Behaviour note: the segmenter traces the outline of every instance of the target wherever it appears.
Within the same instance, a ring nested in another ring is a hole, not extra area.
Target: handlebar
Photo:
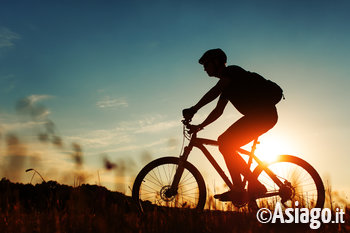
[[[186,132],[191,135],[196,133],[202,129],[202,128],[195,127],[195,125],[190,124],[191,120],[192,119],[186,119],[182,120],[182,122],[185,127],[184,131],[186,129],[187,131]]]
[[[192,119],[183,119],[181,122],[183,123],[186,128],[187,128],[188,125],[189,127],[191,120]]]

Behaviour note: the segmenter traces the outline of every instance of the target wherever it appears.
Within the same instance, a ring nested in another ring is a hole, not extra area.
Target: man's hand
[[[185,119],[186,120],[191,120],[197,111],[196,110],[194,107],[190,107],[192,108],[184,109],[182,112],[183,116]]]
[[[189,133],[192,134],[197,132],[203,129],[204,128],[200,125],[189,125],[188,124],[187,129],[189,129]]]

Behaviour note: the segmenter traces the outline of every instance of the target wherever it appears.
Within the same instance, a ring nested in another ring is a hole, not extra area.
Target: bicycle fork
[[[189,145],[184,148],[184,152],[179,158],[179,163],[175,173],[175,175],[171,185],[170,189],[166,191],[165,195],[168,197],[171,197],[176,195],[177,193],[179,183],[181,178],[184,171],[184,167],[190,153],[193,147],[194,146]]]

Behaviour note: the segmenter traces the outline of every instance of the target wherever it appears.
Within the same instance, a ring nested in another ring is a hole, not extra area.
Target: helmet
[[[203,65],[205,63],[209,61],[217,60],[221,63],[226,63],[227,61],[227,57],[225,53],[221,49],[217,48],[218,49],[213,49],[206,51],[203,55],[199,60],[199,63]]]

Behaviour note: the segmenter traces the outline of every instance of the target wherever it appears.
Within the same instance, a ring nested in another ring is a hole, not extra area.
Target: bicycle
[[[165,157],[159,158],[149,163],[140,171],[135,180],[133,185],[132,194],[133,199],[137,201],[142,209],[145,204],[155,204],[159,206],[171,207],[203,209],[206,203],[207,193],[204,179],[196,167],[187,161],[190,153],[194,147],[199,148],[207,158],[229,188],[233,189],[233,184],[204,145],[209,145],[218,146],[217,141],[203,138],[197,138],[197,132],[191,132],[189,128],[191,126],[189,121],[183,120],[183,134],[189,141],[188,145],[184,147],[183,152],[179,157]],[[256,209],[258,205],[270,206],[280,202],[286,207],[293,207],[298,200],[299,207],[314,208],[322,208],[325,200],[325,190],[322,180],[316,170],[307,162],[295,156],[289,155],[281,155],[274,161],[270,163],[266,163],[260,160],[254,153],[258,143],[258,137],[253,142],[251,152],[240,148],[237,153],[248,155],[247,166],[252,169],[253,159],[257,165],[253,170],[252,173],[260,182],[264,184],[268,191],[264,194],[244,201],[232,200],[232,203],[237,207],[241,207],[251,203]],[[247,180],[243,179],[244,184],[247,184]]]

